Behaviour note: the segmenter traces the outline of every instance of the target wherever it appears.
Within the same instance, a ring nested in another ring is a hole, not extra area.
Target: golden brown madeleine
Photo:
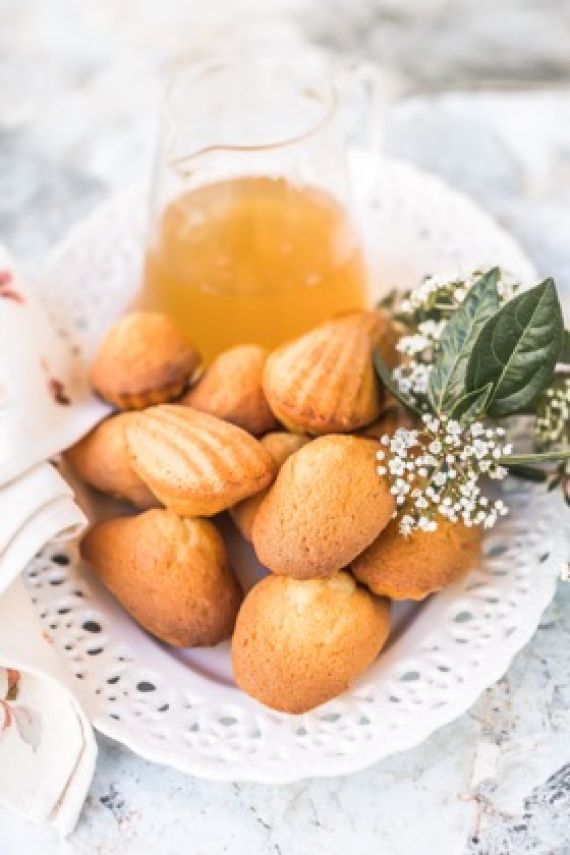
[[[340,571],[329,579],[302,581],[271,575],[255,586],[246,597],[238,615],[232,642],[232,660],[235,679],[240,688],[267,706],[287,713],[303,713],[337,696],[375,659],[385,642],[389,631],[390,613],[388,600],[378,600],[356,585],[349,574]]]
[[[125,428],[133,417],[134,413],[121,413],[110,417],[99,424],[87,435],[64,454],[64,458],[69,462],[83,481],[93,487],[114,497],[127,500],[140,509],[146,509],[158,506],[159,502],[132,468],[125,436]]]
[[[160,313],[137,311],[124,316],[111,328],[103,342],[91,368],[90,378],[94,389],[105,399],[121,409],[143,409],[148,406],[176,399],[180,396],[196,371],[200,363],[199,355],[192,345],[188,344],[175,324],[169,317]]]
[[[254,437],[236,426],[205,413],[180,405],[161,405],[133,415],[133,419],[125,432],[132,465],[135,471],[164,505],[184,516],[211,516],[260,491],[272,481],[277,469],[271,454]]]
[[[253,344],[247,344],[232,348],[220,354],[208,369],[195,387],[184,397],[183,402],[201,411],[209,413],[237,425],[255,435],[260,435],[275,428],[277,423],[266,400],[262,387],[262,374],[269,352],[263,347]]]
[[[343,316],[319,327],[298,339],[279,348],[270,355],[266,363],[263,378],[263,386],[267,400],[277,419],[290,429],[311,434],[344,433],[353,431],[373,421],[380,413],[383,394],[375,374],[372,359],[372,349],[378,337],[378,315],[373,312],[359,312]]]
[[[369,587],[375,594],[387,596],[395,600],[420,600],[451,583],[475,566],[480,554],[480,531],[478,527],[469,528],[460,523],[453,523],[441,518],[435,532],[417,531],[405,538],[398,530],[398,520],[393,520],[372,545],[352,562],[350,568],[358,580]]]
[[[182,519],[169,510],[151,510],[135,517],[117,518],[96,524],[82,540],[80,548],[82,556],[99,578],[140,625],[161,640],[174,646],[185,647],[214,645],[231,635],[242,596],[241,590],[229,566],[223,541],[212,522],[196,519]]]
[[[283,432],[273,432],[265,435],[259,442],[267,449],[274,459],[279,469],[290,456],[309,441],[309,437],[298,434]],[[259,493],[244,500],[230,509],[230,514],[235,524],[245,539],[251,542],[252,536],[253,523],[258,510],[267,493],[267,487]]]
[[[376,452],[381,447],[376,441],[352,436],[332,435],[316,439],[303,447],[286,461],[255,516],[252,535],[253,544],[259,560],[275,573],[302,579],[325,578],[348,564],[373,541],[389,522],[395,506],[388,482],[377,474]]]

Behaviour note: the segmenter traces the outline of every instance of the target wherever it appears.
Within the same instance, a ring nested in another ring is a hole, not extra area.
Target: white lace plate
[[[143,632],[80,563],[75,547],[47,547],[26,571],[27,584],[48,636],[76,678],[77,691],[95,727],[149,759],[205,778],[279,783],[314,776],[330,776],[354,771],[416,744],[466,710],[480,693],[505,672],[513,656],[529,639],[552,596],[565,554],[556,500],[507,481],[504,487],[512,513],[485,538],[483,561],[466,578],[418,606],[395,608],[394,626],[387,650],[344,695],[303,716],[288,716],[265,709],[233,686],[228,643],[209,650],[172,651]],[[353,158],[356,204],[377,281],[385,285],[412,286],[426,273],[459,265],[500,263],[527,283],[534,279],[534,269],[511,238],[473,204],[436,179],[399,162],[373,159],[361,154]],[[42,297],[63,333],[74,338],[87,360],[104,330],[132,299],[138,280],[146,215],[144,194],[136,192],[112,199],[59,247],[38,283]],[[246,586],[262,571],[227,523],[225,531],[234,566]],[[93,517],[108,512],[104,502],[85,497]]]

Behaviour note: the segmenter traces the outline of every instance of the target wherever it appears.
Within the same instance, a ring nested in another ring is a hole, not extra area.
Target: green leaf
[[[489,383],[484,387],[465,394],[456,404],[451,413],[452,417],[466,424],[475,421],[484,414],[488,399],[492,390],[492,384]]]
[[[570,331],[566,330],[564,332],[562,348],[558,358],[558,361],[565,364],[570,364]]]
[[[389,310],[393,308],[401,297],[402,292],[395,288],[392,288],[388,293],[375,304],[376,308],[383,308]]]
[[[467,391],[474,391],[489,383],[493,386],[487,407],[487,415],[494,417],[506,416],[521,411],[531,403],[551,380],[562,346],[564,331],[561,309],[553,279],[547,279],[542,283],[512,299],[487,321],[480,332],[469,358],[466,375]]]
[[[402,394],[392,376],[391,371],[382,358],[378,351],[374,351],[373,358],[375,368],[378,375],[383,384],[396,399],[404,406],[419,416],[421,416],[421,412],[406,396]]]
[[[549,476],[545,470],[523,465],[510,465],[506,468],[509,470],[509,474],[522,479],[540,483],[546,482]],[[550,484],[548,489],[551,489]]]
[[[565,463],[561,463],[557,468],[555,476],[553,477],[548,486],[548,491],[550,492],[558,488],[562,483],[564,479],[566,473],[565,472],[566,468]]]
[[[445,326],[431,372],[428,390],[428,398],[435,412],[449,414],[454,410],[466,393],[465,382],[468,361],[476,340],[486,321],[498,311],[500,305],[497,289],[497,284],[500,274],[499,268],[494,268],[476,280],[466,297]],[[489,383],[485,382],[478,385],[479,391]]]

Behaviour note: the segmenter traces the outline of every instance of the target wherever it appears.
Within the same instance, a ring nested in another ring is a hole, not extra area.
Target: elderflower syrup
[[[321,62],[301,48],[284,56],[247,53],[212,55],[206,60],[191,63],[177,73],[165,102],[163,131],[154,184],[152,212],[141,300],[142,306],[171,314],[208,361],[232,345],[251,341],[271,348],[340,313],[368,306],[367,277],[358,239],[351,219],[344,133],[340,119],[339,94]]]
[[[144,305],[172,314],[207,360],[232,345],[250,341],[273,347],[308,330],[335,314],[367,306],[365,269],[357,241],[345,211],[330,195],[316,187],[296,186],[281,178],[246,177],[208,184],[177,198],[165,209],[147,254],[144,289]]]

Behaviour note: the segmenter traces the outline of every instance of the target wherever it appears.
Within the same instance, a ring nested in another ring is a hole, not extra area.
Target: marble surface
[[[517,657],[506,675],[463,716],[414,750],[352,776],[277,787],[203,782],[150,764],[101,738],[99,764],[78,828],[67,843],[0,810],[0,855],[54,855],[58,853],[235,855],[335,855],[342,852],[369,855],[459,855],[464,852],[491,855],[570,853],[570,587],[563,583],[531,642]],[[521,240],[541,271],[556,276],[570,305],[570,117],[568,1],[502,3],[506,28],[493,28],[484,11],[492,2],[425,0],[358,3],[336,0],[325,11],[310,0],[275,0],[273,14],[283,13],[289,26],[300,27],[322,43],[383,62],[404,93],[385,113],[384,149],[439,174],[478,200]],[[199,36],[247,22],[247,38],[260,37],[257,26],[276,27],[261,0],[225,0],[206,9],[196,1],[164,4],[126,0],[80,4],[71,0],[4,0],[0,7],[0,235],[32,275],[48,251],[76,220],[94,208],[111,190],[147,172],[152,154],[157,93],[164,73]],[[496,82],[542,83],[506,90],[490,88]],[[424,63],[416,48],[420,42],[428,45]],[[467,90],[474,82],[488,85],[481,91]]]

